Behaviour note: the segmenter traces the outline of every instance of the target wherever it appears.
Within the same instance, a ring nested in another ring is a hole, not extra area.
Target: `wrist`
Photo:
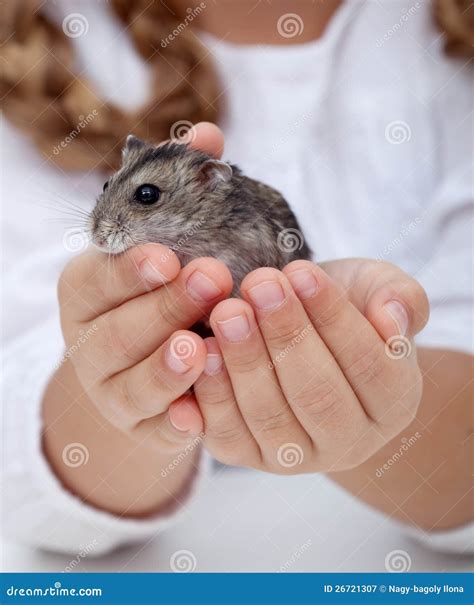
[[[180,446],[163,453],[135,441],[132,437],[113,426],[101,415],[82,389],[71,363],[67,360],[50,380],[43,402],[43,450],[50,467],[66,489],[81,499],[84,503],[117,515],[132,517],[141,517],[153,515],[168,507],[186,487],[198,461],[199,451],[199,438],[192,442],[192,446]]]

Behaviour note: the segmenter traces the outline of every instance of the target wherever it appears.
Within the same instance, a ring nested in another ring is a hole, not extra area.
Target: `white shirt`
[[[226,137],[225,158],[239,165],[247,174],[280,189],[293,208],[317,260],[359,256],[391,261],[417,278],[427,290],[431,305],[431,320],[417,341],[422,346],[472,352],[472,226],[473,202],[471,73],[466,61],[447,59],[442,52],[442,39],[433,26],[428,2],[346,2],[335,15],[321,41],[287,47],[231,45],[203,35],[219,71],[227,106],[221,123]],[[59,328],[55,286],[62,268],[71,255],[81,251],[86,242],[70,229],[49,220],[57,215],[45,206],[61,207],[63,198],[90,209],[103,182],[101,173],[66,173],[45,160],[25,137],[4,121],[2,153],[3,242],[4,444],[4,520],[8,530],[17,538],[52,549],[76,552],[100,533],[99,554],[125,542],[151,536],[169,521],[162,518],[144,521],[125,520],[87,506],[63,489],[45,460],[41,448],[41,402],[45,386],[62,355],[64,345]],[[77,55],[77,70],[83,70],[101,96],[130,109],[146,102],[151,77],[106,4],[65,0],[47,8],[59,23],[70,13],[81,13],[88,21],[88,33],[72,39]],[[439,548],[465,550],[469,528],[445,535],[440,532],[430,539]]]

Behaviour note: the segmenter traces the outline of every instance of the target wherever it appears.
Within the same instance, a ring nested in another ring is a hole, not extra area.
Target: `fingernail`
[[[209,353],[206,358],[204,370],[205,374],[210,376],[218,374],[222,368],[223,360],[221,355],[216,353]]]
[[[210,302],[223,293],[214,283],[211,279],[199,271],[194,271],[188,279],[186,286],[188,292],[192,298],[200,302]]]
[[[278,307],[285,299],[285,295],[282,286],[276,281],[265,281],[249,289],[248,294],[254,304],[260,309],[267,310]]]
[[[168,415],[171,425],[178,431],[183,432],[187,432],[189,431],[189,427],[183,422],[184,423],[179,422],[181,421],[179,413],[172,413],[172,412],[171,408],[168,414]]]
[[[250,326],[247,317],[244,315],[239,315],[226,320],[218,321],[219,328],[223,336],[230,342],[238,342],[246,339],[250,333]]]
[[[396,325],[397,331],[398,334],[403,336],[407,334],[409,322],[409,317],[407,312],[405,308],[402,304],[395,300],[392,300],[384,305],[384,307]]]
[[[315,294],[317,290],[317,282],[312,272],[306,269],[302,269],[293,272],[288,275],[290,282],[299,298],[303,300],[309,298]]]
[[[166,280],[165,276],[155,267],[149,259],[145,259],[140,265],[139,269],[142,277],[146,282],[154,284],[165,284]]]
[[[171,370],[179,374],[183,374],[190,370],[192,366],[187,364],[180,352],[180,348],[179,344],[178,347],[171,341],[165,353],[165,359],[168,366]],[[190,355],[188,351],[186,351],[186,358],[189,359]]]

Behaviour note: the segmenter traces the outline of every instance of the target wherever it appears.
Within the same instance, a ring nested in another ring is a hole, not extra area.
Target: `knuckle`
[[[195,387],[196,393],[199,403],[203,406],[211,406],[209,407],[222,406],[222,408],[225,404],[232,403],[235,405],[233,398],[228,392],[222,389],[216,389],[211,387],[210,389],[206,389],[204,385],[199,388]]]
[[[322,292],[321,300],[322,304],[318,307],[317,311],[311,314],[311,319],[318,327],[331,328],[340,322],[342,312],[345,301],[342,295],[332,296],[324,296]]]
[[[256,355],[253,353],[249,353],[248,349],[245,351],[240,353],[236,353],[230,358],[226,359],[226,364],[227,368],[230,373],[234,372],[240,375],[252,374],[264,366],[265,361],[262,355]]]
[[[158,305],[159,318],[172,330],[183,326],[192,324],[194,319],[183,307],[176,299],[172,300],[171,299],[167,292],[156,292],[158,299],[157,303]]]
[[[233,446],[241,441],[242,437],[242,431],[237,425],[224,425],[221,419],[214,421],[206,421],[205,428],[205,439],[211,442],[220,448],[225,448],[231,446]]]
[[[106,335],[103,344],[106,353],[111,354],[114,358],[118,357],[125,360],[129,365],[133,365],[141,360],[142,356],[138,339],[134,336],[127,336],[127,332],[124,331],[115,313],[111,312],[107,320],[107,324]]]
[[[348,377],[353,387],[356,389],[366,386],[375,382],[379,382],[387,372],[388,366],[387,360],[384,354],[380,349],[379,342],[368,349],[360,353],[355,354],[353,358],[343,369],[344,372]]]
[[[291,398],[291,403],[303,411],[314,421],[321,423],[334,413],[340,404],[341,400],[338,389],[327,380],[321,380],[317,379],[299,389]]]
[[[286,429],[292,424],[292,418],[287,409],[283,408],[279,410],[270,410],[266,407],[262,406],[248,414],[248,423],[251,425],[255,432],[264,435],[272,434],[272,433]]]
[[[136,395],[133,394],[131,389],[127,378],[125,378],[122,383],[121,393],[120,400],[120,410],[121,414],[127,418],[137,420],[142,419],[144,415],[142,410],[140,408]]]
[[[305,327],[300,325],[300,323],[296,321],[291,317],[279,319],[278,323],[272,323],[270,327],[271,329],[265,335],[265,340],[272,348],[283,349],[295,340],[303,331]]]

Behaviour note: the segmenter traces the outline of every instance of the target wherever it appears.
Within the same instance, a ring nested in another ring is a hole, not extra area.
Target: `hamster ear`
[[[215,190],[221,183],[225,183],[230,181],[233,175],[232,167],[224,161],[211,159],[204,162],[201,166],[199,172],[200,179],[207,189],[211,190]]]
[[[130,159],[135,152],[139,151],[147,145],[144,142],[133,135],[129,134],[126,139],[125,145],[122,151],[122,160],[125,164],[125,162]]]

